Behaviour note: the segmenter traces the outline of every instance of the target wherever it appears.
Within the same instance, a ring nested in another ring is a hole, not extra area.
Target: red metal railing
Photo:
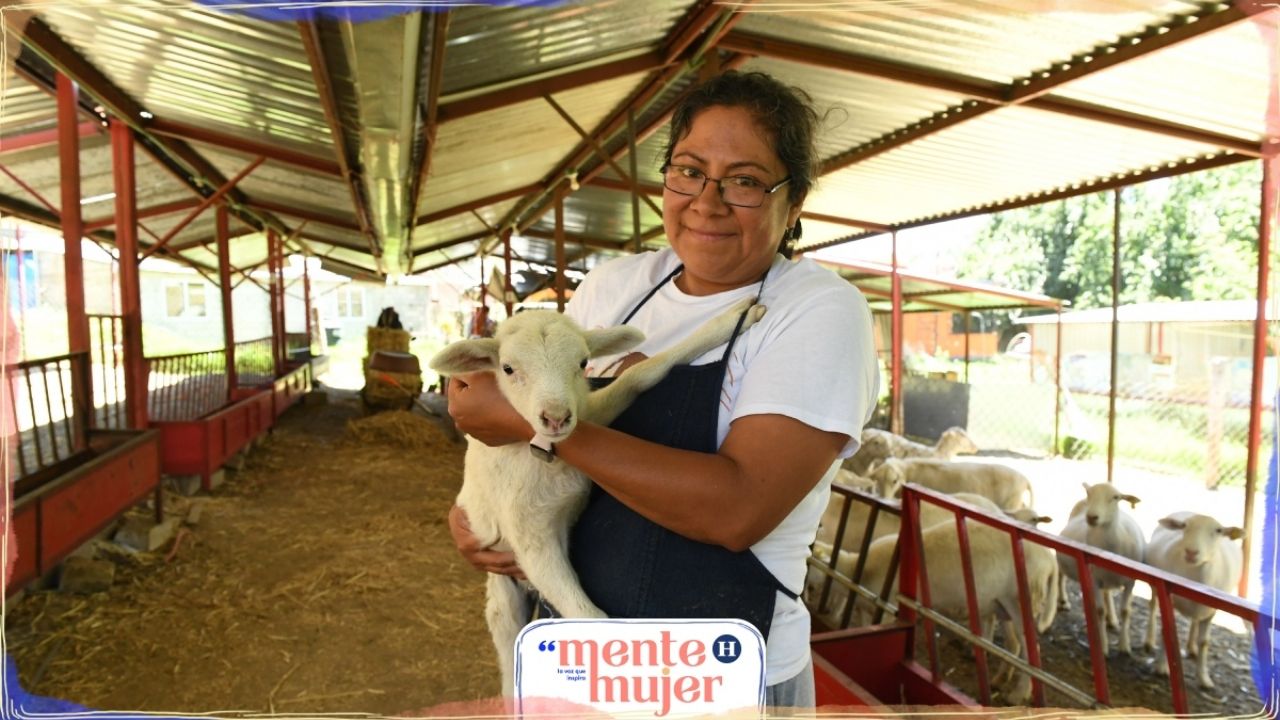
[[[54,466],[88,449],[88,418],[84,399],[74,397],[73,389],[77,376],[83,387],[88,387],[88,354],[82,352],[48,358],[28,360],[11,366],[6,371],[12,415],[16,424],[11,430],[17,434],[18,446],[15,458],[18,480]]]
[[[218,350],[148,358],[148,414],[151,421],[175,421],[197,419],[225,405],[228,398],[227,373],[225,351]]]
[[[127,427],[123,354],[123,318],[118,315],[92,315],[88,316],[90,331],[90,378],[93,389],[93,410],[90,419],[91,426],[106,429],[123,429]]]
[[[852,592],[838,625],[847,627],[859,596],[887,599],[888,581],[885,588],[864,588],[859,583],[877,515],[884,512],[901,516],[901,529],[888,576],[894,577],[893,567],[901,559],[898,606],[883,601],[877,605],[897,612],[900,619],[913,623],[921,615],[934,679],[939,682],[942,677],[933,630],[936,624],[974,645],[980,698],[984,704],[990,701],[985,655],[993,654],[1031,675],[1034,705],[1043,706],[1045,684],[1087,705],[1110,705],[1110,692],[1095,610],[1102,599],[1094,597],[1091,580],[1094,570],[1110,571],[1149,584],[1159,606],[1165,653],[1169,664],[1172,704],[1175,714],[1188,714],[1188,702],[1181,666],[1172,596],[1176,595],[1242,619],[1253,628],[1258,653],[1269,652],[1269,634],[1277,620],[1262,613],[1256,604],[1126,558],[1000,518],[944,495],[911,484],[905,487],[901,505],[845,486],[833,485],[833,497],[840,497],[844,503],[833,547],[840,548],[853,502],[871,505],[867,531],[862,539],[859,560],[850,578],[836,571],[838,555],[835,551],[828,562],[811,558],[809,564],[827,575],[817,600],[809,599],[820,613],[825,612],[832,584],[837,583]],[[1073,686],[1041,668],[1036,621],[1031,602],[1022,543],[1030,542],[1074,559],[1079,571],[1094,680],[1093,694]],[[967,519],[1007,533],[1010,538],[1027,650],[1027,661],[982,638],[977,611],[977,596],[968,541],[969,529]],[[921,501],[945,508],[956,514],[957,541],[964,567],[968,628],[933,610],[922,552],[922,534],[918,523]]]
[[[235,344],[236,386],[254,386],[269,383],[275,378],[275,367],[272,355],[272,337],[267,337],[254,340],[239,342]]]

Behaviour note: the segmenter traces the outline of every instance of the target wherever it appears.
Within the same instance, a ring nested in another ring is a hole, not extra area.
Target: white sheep
[[[558,443],[571,435],[580,419],[607,425],[641,393],[659,382],[674,365],[687,363],[727,341],[745,310],[744,330],[764,315],[764,308],[748,297],[672,348],[631,367],[605,389],[590,393],[584,371],[589,357],[619,353],[640,343],[644,334],[630,326],[584,331],[566,316],[552,311],[527,311],[501,322],[493,338],[454,342],[431,359],[429,367],[445,375],[494,370],[500,392],[545,440]],[[582,618],[605,617],[583,591],[567,557],[568,531],[584,507],[591,482],[579,470],[549,456],[541,459],[520,443],[492,448],[470,437],[457,504],[466,511],[473,534],[482,545],[513,551],[530,584],[565,617]],[[504,694],[513,693],[514,640],[531,613],[525,589],[512,578],[490,573],[487,583],[486,617],[499,658]]]
[[[1231,592],[1239,582],[1242,572],[1242,550],[1232,541],[1244,538],[1244,530],[1238,527],[1225,527],[1212,517],[1185,511],[1174,513],[1160,520],[1146,548],[1146,561],[1150,565],[1224,592]],[[1215,687],[1208,673],[1208,646],[1215,609],[1174,594],[1172,600],[1176,611],[1188,617],[1190,624],[1186,648],[1187,657],[1198,657],[1198,679],[1201,687],[1208,689]],[[1149,619],[1145,647],[1153,649],[1160,614],[1154,589],[1149,604]],[[1157,654],[1155,667],[1158,674],[1168,676],[1169,667],[1161,636],[1160,650]]]
[[[888,459],[873,471],[870,477],[876,483],[877,494],[886,498],[896,497],[905,483],[912,482],[927,488],[950,494],[965,492],[981,495],[991,500],[1005,512],[1034,506],[1033,490],[1029,481],[1023,474],[1007,466],[996,464],[946,461],[916,458],[912,459]]]
[[[994,617],[1003,620],[1010,652],[1025,657],[1027,645],[1023,634],[1022,615],[1010,536],[1006,532],[970,520],[967,525],[976,598],[984,636],[990,639],[994,633]],[[965,618],[968,614],[963,568],[954,522],[922,529],[923,550],[933,609],[953,617]],[[1030,604],[1037,633],[1048,631],[1056,615],[1058,574],[1052,551],[1027,541],[1023,546]],[[883,586],[896,539],[882,538],[871,545],[860,584],[877,591]],[[1032,686],[1028,675],[1018,672],[1016,683],[1004,693],[1006,701],[1014,705],[1027,704]],[[873,611],[871,604],[860,602],[854,615],[860,625],[868,622]],[[842,554],[841,562],[856,563],[856,555],[846,561]],[[892,593],[897,593],[897,581],[894,577]]]
[[[875,464],[889,458],[904,458],[919,457],[949,460],[962,453],[975,454],[980,450],[963,429],[957,426],[945,430],[933,446],[918,443],[891,432],[875,429],[865,429],[862,434],[859,450],[850,458],[844,462],[844,467],[860,475],[870,472]]]
[[[1140,498],[1122,493],[1109,483],[1092,484],[1082,483],[1087,496],[1073,507],[1066,526],[1060,533],[1062,537],[1126,557],[1136,562],[1143,562],[1145,553],[1145,537],[1136,520],[1118,506],[1122,500],[1135,507]],[[1099,637],[1104,654],[1109,654],[1108,626],[1117,627],[1112,595],[1116,589],[1122,591],[1119,628],[1120,636],[1118,646],[1122,653],[1131,654],[1129,631],[1134,578],[1096,567],[1091,567],[1093,594],[1098,616]],[[1060,605],[1063,610],[1070,607],[1065,584],[1067,577],[1079,581],[1076,560],[1067,554],[1058,553],[1058,561],[1061,570]]]
[[[869,512],[869,505],[853,499],[842,541],[841,553],[835,569],[842,577],[851,578],[858,549],[861,545]],[[1042,518],[1026,508],[1015,513],[1029,520],[1021,520],[1013,514],[1003,512],[988,498],[970,493],[957,493],[950,498],[1000,517],[1004,517],[1033,525],[1037,522],[1049,522],[1051,518]],[[826,608],[815,608],[821,619],[832,627],[836,627],[842,618],[848,594],[847,589],[837,581],[833,581]],[[951,528],[954,537],[955,517],[953,511],[927,501],[920,503],[919,519],[922,530],[941,525]],[[884,510],[879,515],[873,534],[873,543],[887,536],[898,537],[901,524],[900,515]],[[818,569],[810,568],[806,584],[805,598],[812,606],[818,602],[827,574]],[[834,533],[820,527],[819,538],[814,545],[813,556],[829,567]],[[834,493],[823,522],[838,523],[840,507],[845,499]],[[1045,617],[1043,610],[1036,617]],[[1053,570],[1056,577],[1056,563]]]

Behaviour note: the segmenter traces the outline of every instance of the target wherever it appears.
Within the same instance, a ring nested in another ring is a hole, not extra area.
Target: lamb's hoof
[[[752,321],[758,321],[764,316],[767,311],[767,306],[761,304],[757,304],[752,307],[749,312],[749,316]]]
[[[1202,678],[1199,684],[1200,688],[1207,690],[1211,690],[1216,688],[1216,686],[1211,679],[1207,678]]]
[[[1166,664],[1161,663],[1155,666],[1155,672],[1157,676],[1164,677],[1168,677],[1170,673],[1169,668]]]

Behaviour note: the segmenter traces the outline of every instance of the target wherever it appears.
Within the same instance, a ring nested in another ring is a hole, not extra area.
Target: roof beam
[[[341,121],[331,73],[328,67],[317,22],[299,21],[297,25],[311,69],[316,89],[332,138],[336,159],[342,176],[347,182],[358,222],[356,230],[364,236],[369,244],[370,255],[380,259],[381,249],[373,232],[370,209],[359,172],[353,166],[354,158],[348,146],[345,127]]]
[[[614,241],[601,238],[597,238],[565,232],[565,241],[590,248],[617,251],[626,251],[631,238]],[[544,240],[555,240],[555,233],[531,228],[523,231],[519,234],[532,238]],[[643,236],[653,232],[652,228],[642,236],[642,240],[647,238]],[[657,226],[658,234],[662,233],[662,226]]]
[[[246,203],[251,207],[273,212],[356,232],[361,232],[362,228],[346,218],[326,214],[313,210],[300,208],[273,201],[261,199],[251,199]]]
[[[275,144],[261,142],[205,128],[156,117],[147,122],[145,128],[153,134],[203,143],[255,156],[263,156],[273,161],[314,171],[321,174],[337,177],[343,177],[343,173],[336,162],[304,153],[288,149]]]
[[[454,206],[435,211],[419,217],[416,222],[417,226],[425,225],[457,215],[508,200],[524,196],[542,189],[544,185],[540,182],[504,191]]]
[[[418,164],[417,171],[413,173],[409,195],[410,205],[405,219],[412,225],[417,225],[417,211],[422,191],[430,174],[437,139],[439,122],[439,99],[443,84],[445,53],[451,11],[446,9],[432,15],[432,32],[431,47],[426,56],[428,65],[425,71],[420,72],[420,77],[426,77],[427,86],[425,103],[422,152]]]
[[[201,201],[195,198],[189,198],[139,209],[136,214],[138,220],[175,213],[184,210],[188,210],[199,205]],[[86,232],[93,230],[115,226],[115,215],[98,218],[84,222],[84,228]]]
[[[540,98],[545,95],[559,93],[633,74],[652,71],[667,65],[661,53],[653,52],[547,77],[538,78],[465,98],[445,100],[439,104],[438,115],[439,122],[449,122],[472,115]]]
[[[55,128],[0,138],[0,153],[15,152],[21,150],[31,149],[54,146],[58,144],[58,127]],[[103,130],[100,122],[86,121],[78,124],[77,133],[81,138],[96,134]]]
[[[493,236],[492,232],[487,230],[476,233],[415,250],[412,254],[414,258],[433,252],[466,243],[480,241]]]

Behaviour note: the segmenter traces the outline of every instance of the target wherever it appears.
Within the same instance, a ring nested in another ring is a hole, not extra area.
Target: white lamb
[[[1027,645],[1023,634],[1022,615],[1010,537],[1006,532],[970,520],[967,524],[976,598],[984,636],[990,639],[994,632],[994,617],[1003,621],[1010,652],[1025,657]],[[965,618],[968,614],[962,561],[953,520],[922,530],[925,564],[928,575],[931,601],[935,610],[957,618]],[[1057,570],[1052,551],[1027,541],[1022,545],[1027,574],[1029,600],[1037,632],[1042,633],[1048,630],[1056,616]],[[861,584],[877,591],[883,586],[896,539],[883,538],[873,543],[868,553]],[[1012,705],[1026,704],[1030,697],[1031,685],[1029,676],[1019,673],[1016,682],[1005,693],[1005,699]],[[870,603],[860,601],[855,615],[860,625],[869,622],[873,610]],[[895,577],[892,593],[897,593],[897,582]],[[854,555],[849,562],[857,562]]]
[[[979,448],[961,427],[953,427],[944,431],[935,445],[931,446],[915,442],[894,433],[876,429],[864,429],[861,438],[861,444],[856,454],[844,462],[844,467],[860,475],[864,475],[870,471],[876,463],[889,458],[901,458],[920,457],[950,460],[960,453],[977,453]]]
[[[1185,511],[1174,513],[1159,521],[1146,548],[1146,560],[1150,565],[1224,592],[1231,592],[1239,582],[1242,571],[1242,550],[1233,541],[1244,538],[1244,530],[1238,527],[1225,527],[1212,517]],[[1190,624],[1186,648],[1187,657],[1198,657],[1198,678],[1201,688],[1215,687],[1208,673],[1208,648],[1213,617],[1217,610],[1174,594],[1172,600],[1176,611],[1188,617]],[[1149,649],[1153,648],[1159,619],[1159,610],[1154,590],[1149,603],[1149,621],[1145,645]],[[1169,666],[1162,637],[1155,665],[1158,675],[1169,675]]]
[[[905,483],[912,482],[927,488],[950,494],[965,492],[981,495],[989,499],[1006,512],[1034,506],[1033,490],[1028,479],[1013,468],[996,464],[917,459],[888,459],[873,471],[870,477],[876,483],[877,494],[886,498],[896,497]]]
[[[765,309],[748,297],[674,347],[633,366],[605,389],[590,393],[583,369],[590,357],[619,353],[642,341],[643,333],[629,326],[584,331],[565,315],[550,311],[528,311],[501,322],[493,338],[456,341],[432,358],[429,367],[445,375],[494,370],[498,387],[517,412],[552,443],[565,440],[581,419],[607,425],[641,393],[659,382],[674,365],[687,363],[727,341],[744,310],[744,330],[763,316]],[[590,482],[582,473],[557,459],[540,459],[521,443],[492,448],[470,437],[457,504],[465,510],[478,542],[513,551],[531,585],[564,616],[576,618],[605,617],[583,591],[567,557],[568,531],[586,504]],[[513,693],[514,640],[531,613],[525,590],[509,577],[490,574],[487,583],[486,617],[499,658],[504,693]]]
[[[1073,507],[1067,524],[1060,534],[1065,538],[1117,554],[1138,562],[1144,562],[1145,536],[1136,520],[1118,506],[1123,500],[1135,507],[1140,498],[1122,493],[1112,485],[1104,482],[1093,485],[1082,483],[1087,495]],[[1129,630],[1134,579],[1094,566],[1091,571],[1095,611],[1100,617],[1099,636],[1104,654],[1109,654],[1108,625],[1116,628],[1116,612],[1111,601],[1115,590],[1122,590],[1119,628],[1120,634],[1118,646],[1122,653],[1131,654]],[[1058,594],[1062,610],[1070,607],[1065,585],[1067,576],[1078,581],[1078,571],[1075,559],[1059,552],[1061,586]]]

